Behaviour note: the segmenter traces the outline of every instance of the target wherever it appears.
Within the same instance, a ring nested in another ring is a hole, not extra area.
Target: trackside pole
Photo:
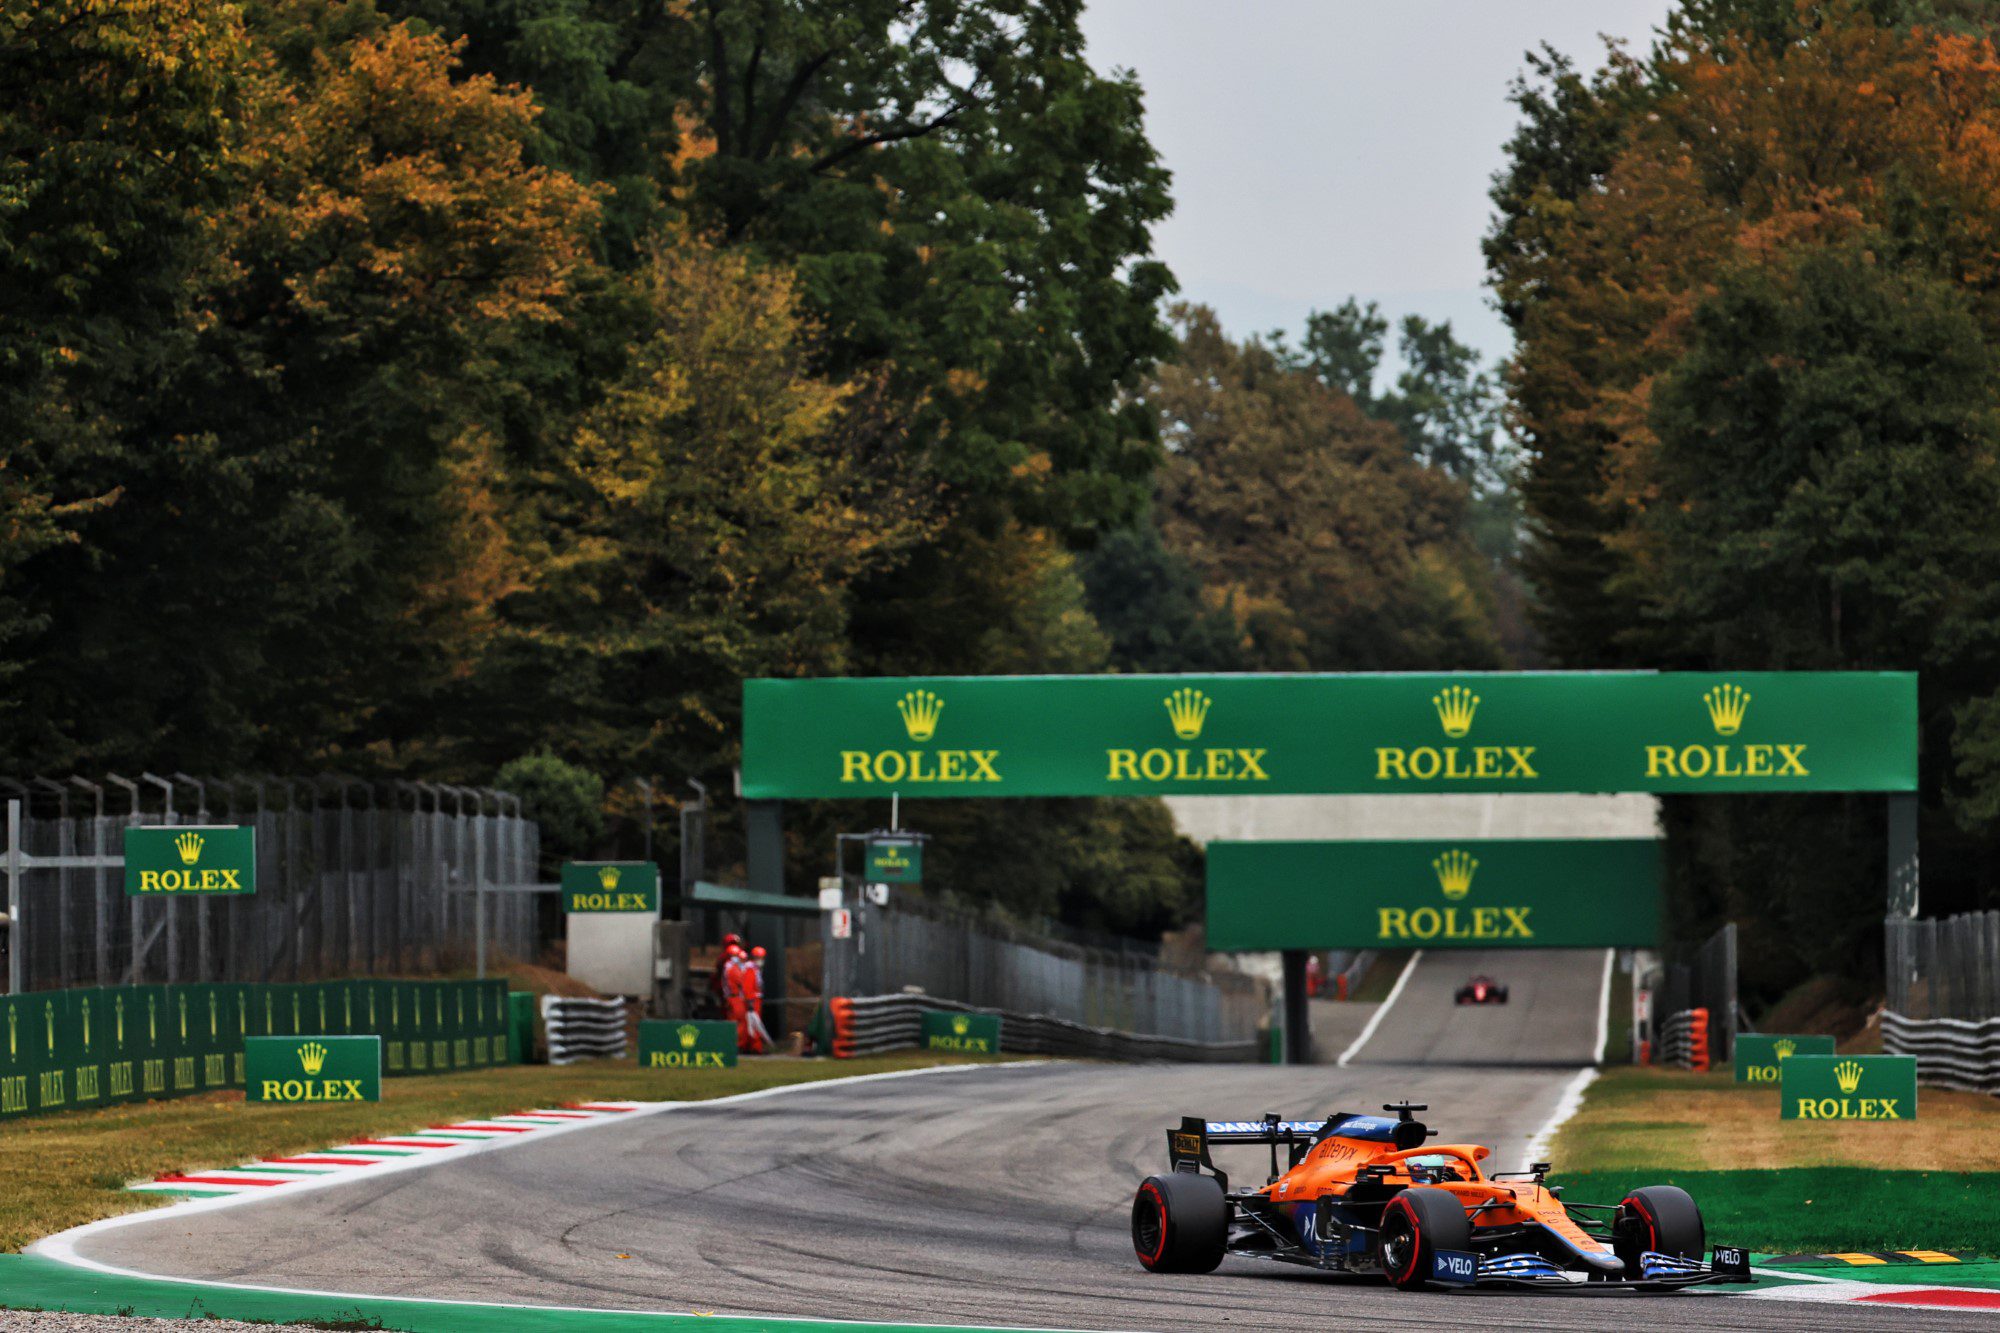
[[[1283,983],[1284,1043],[1285,1062],[1291,1064],[1308,1064],[1312,1061],[1308,999],[1306,980],[1307,951],[1301,950],[1285,950],[1282,954]]]

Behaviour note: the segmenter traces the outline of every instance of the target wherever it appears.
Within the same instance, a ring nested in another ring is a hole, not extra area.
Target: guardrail
[[[1661,1026],[1658,1056],[1660,1061],[1696,1071],[1707,1071],[1710,1067],[1710,1014],[1706,1008],[1696,1008],[1671,1014]]]
[[[1095,1027],[1043,1014],[1023,1014],[922,995],[887,995],[831,1001],[833,1055],[843,1058],[920,1046],[921,1013],[930,1010],[996,1015],[1002,1019],[1001,1048],[1004,1053],[1093,1058],[1138,1062],[1257,1062],[1262,1043],[1254,1039],[1232,1042],[1202,1042],[1166,1036],[1151,1036]]]
[[[1885,1053],[1916,1057],[1919,1082],[1930,1085],[2000,1095],[2000,1017],[1975,1021],[1949,1018],[1913,1019],[1886,1010],[1881,1017]]]
[[[376,1035],[382,1037],[385,1075],[441,1072],[509,1063],[505,981],[372,979],[315,983],[231,983],[89,988],[0,997],[0,1118],[243,1087],[245,1036]]]

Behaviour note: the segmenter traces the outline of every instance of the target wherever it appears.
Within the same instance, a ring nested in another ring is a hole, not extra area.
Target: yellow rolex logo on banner
[[[1809,779],[1805,743],[1761,742],[1734,744],[1725,741],[1720,743],[1670,744],[1645,745],[1646,778],[1729,779],[1744,778]],[[1704,691],[1700,698],[1714,735],[1727,738],[1737,736],[1747,723],[1752,694],[1731,682],[1724,682]]]
[[[1777,1059],[1784,1060],[1796,1052],[1796,1043],[1788,1038],[1781,1038],[1775,1042],[1773,1048]]]
[[[1740,730],[1751,696],[1735,684],[1726,683],[1705,693],[1703,698],[1716,733],[1723,736],[1733,736]]]
[[[1204,747],[1107,748],[1107,781],[1160,783],[1269,782],[1266,761],[1269,750],[1263,747],[1212,746]],[[1183,687],[1170,693],[1162,702],[1175,738],[1188,741],[1200,739],[1214,701],[1203,690]]]
[[[941,783],[997,783],[1002,781],[998,749],[924,749],[840,750],[841,784],[922,785]],[[947,702],[935,691],[918,687],[907,692],[894,703],[909,741],[925,746],[936,734]]]
[[[680,1046],[684,1049],[691,1049],[696,1045],[701,1031],[692,1024],[683,1024],[678,1028],[676,1033]]]
[[[318,1042],[307,1042],[299,1048],[298,1054],[302,1070],[307,1076],[315,1076],[320,1073],[328,1054],[326,1047]]]
[[[182,834],[174,840],[181,862],[186,866],[196,866],[204,840],[200,835],[190,832]]]
[[[1446,852],[1434,859],[1432,864],[1445,897],[1455,900],[1463,898],[1470,890],[1479,862],[1467,852],[1455,849]]]
[[[1384,746],[1375,747],[1375,781],[1535,781],[1541,776],[1535,768],[1535,745],[1492,744],[1448,745]],[[1471,733],[1482,698],[1470,688],[1462,685],[1450,685],[1433,695],[1430,701],[1440,728],[1448,741],[1464,739]]]
[[[1837,1064],[1834,1069],[1837,1085],[1843,1094],[1851,1095],[1858,1091],[1863,1072],[1862,1066],[1855,1061],[1849,1060]]]
[[[909,739],[921,743],[932,740],[944,706],[944,700],[932,691],[919,689],[910,692],[897,702],[897,708],[903,720]]]
[[[1184,687],[1171,693],[1164,701],[1175,735],[1184,740],[1194,740],[1200,737],[1211,703],[1209,696],[1197,689]]]
[[[614,865],[604,865],[598,869],[598,879],[601,887],[608,891],[616,888],[620,879],[620,869]]]
[[[1479,702],[1479,697],[1466,687],[1453,684],[1432,698],[1445,736],[1452,738],[1462,738],[1469,733]]]

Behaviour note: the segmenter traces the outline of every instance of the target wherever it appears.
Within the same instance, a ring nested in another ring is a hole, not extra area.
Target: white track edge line
[[[1616,949],[1607,949],[1600,989],[1596,1041],[1592,1064],[1602,1067],[1608,1038],[1609,1006],[1616,953]]]
[[[1549,1160],[1549,1151],[1555,1136],[1564,1124],[1580,1109],[1586,1089],[1598,1078],[1601,1071],[1595,1065],[1582,1068],[1565,1084],[1549,1117],[1527,1144],[1529,1162]]]
[[[1388,994],[1372,1015],[1355,1041],[1337,1059],[1336,1066],[1346,1067],[1352,1058],[1371,1038],[1380,1022],[1396,1001],[1425,951],[1420,948],[1414,951]]]

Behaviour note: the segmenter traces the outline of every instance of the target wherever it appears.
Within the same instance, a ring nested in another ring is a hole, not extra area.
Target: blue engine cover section
[[[1480,1264],[1478,1256],[1472,1253],[1439,1249],[1433,1256],[1431,1280],[1440,1283],[1458,1285],[1470,1285],[1477,1281]]]
[[[1379,1142],[1393,1142],[1398,1121],[1382,1117],[1362,1115],[1337,1115],[1325,1123],[1325,1132],[1333,1136]]]

